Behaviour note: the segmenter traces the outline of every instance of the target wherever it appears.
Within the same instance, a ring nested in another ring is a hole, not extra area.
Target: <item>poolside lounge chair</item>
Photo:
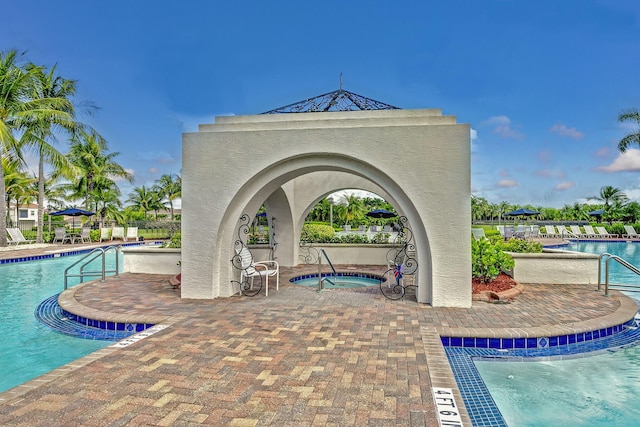
[[[251,281],[255,277],[265,277],[265,293],[267,297],[268,295],[269,277],[276,276],[276,289],[279,290],[279,266],[277,262],[273,260],[260,261],[258,262],[254,261],[253,256],[246,246],[242,246],[241,250],[237,252],[241,259],[241,283],[246,279]]]
[[[127,240],[131,239],[134,241],[137,241],[138,239],[138,227],[128,227],[127,229],[127,233],[125,239],[125,241],[129,241]]]
[[[124,227],[113,227],[111,233],[111,240],[112,240],[116,239],[125,241],[125,234]]]
[[[623,234],[622,238],[636,239],[640,239],[640,234],[638,234],[635,230],[633,226],[629,225],[624,226],[626,233],[627,234]]]
[[[600,235],[604,238],[617,238],[620,236],[617,234],[611,234],[602,226],[596,226],[596,229]]]
[[[472,235],[475,240],[480,240],[484,238],[486,238],[486,236],[483,228],[471,228]]]
[[[581,231],[579,226],[577,225],[571,225],[570,228],[571,231],[576,237],[581,238],[586,238],[587,236]]]
[[[17,245],[21,243],[26,243],[26,244],[35,242],[35,240],[29,240],[25,239],[20,229],[16,228],[6,228],[8,235],[9,233],[10,240],[8,240],[9,245],[10,244],[15,244]]]
[[[563,238],[577,237],[567,226],[563,225],[559,225],[556,227],[558,230],[558,237]]]
[[[587,237],[596,238],[600,238],[601,236],[594,230],[592,226],[588,225],[583,226],[585,233]]]
[[[65,228],[59,227],[54,229],[54,237],[53,242],[54,244],[59,242],[59,243],[63,244],[66,242],[72,243],[71,238],[67,233]]]
[[[108,228],[101,228],[100,231],[100,242],[102,242],[104,240],[110,240],[111,236],[110,237],[111,230]]]

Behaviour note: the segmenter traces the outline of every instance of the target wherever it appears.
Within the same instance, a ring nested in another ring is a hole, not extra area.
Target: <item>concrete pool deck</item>
[[[169,276],[124,274],[101,283],[97,281],[76,289],[72,298],[84,309],[159,320],[168,327],[125,347],[111,346],[0,395],[0,425],[233,425],[242,426],[385,425],[438,426],[432,387],[453,388],[459,406],[462,402],[438,335],[471,336],[479,333],[497,336],[539,336],[540,331],[565,333],[623,323],[633,317],[638,308],[632,300],[618,293],[606,298],[592,286],[554,285],[525,285],[525,292],[508,305],[474,302],[470,309],[438,308],[418,304],[412,292],[404,300],[390,301],[382,296],[378,287],[349,290],[321,291],[288,283],[291,276],[316,272],[316,265],[281,269],[280,291],[272,285],[268,296],[240,297],[212,300],[182,300],[169,283]],[[382,272],[382,266],[357,266],[356,271]],[[468,417],[464,416],[465,425],[471,425]]]

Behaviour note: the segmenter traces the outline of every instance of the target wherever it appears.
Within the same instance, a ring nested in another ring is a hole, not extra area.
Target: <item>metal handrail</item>
[[[609,291],[609,261],[613,260],[637,275],[640,276],[640,269],[631,264],[618,256],[608,253],[604,253],[599,256],[598,275],[598,290],[601,290],[602,280],[602,261],[606,256],[605,265],[605,273],[604,296],[609,296],[608,289]],[[617,289],[632,292],[640,292],[640,285],[636,286],[632,285],[610,285],[616,287]]]
[[[331,261],[326,253],[324,249],[320,249],[320,254],[324,256],[333,273],[333,281],[326,277],[323,279],[321,269],[322,260],[322,256],[318,256],[318,291],[322,291],[323,287],[323,283],[325,280],[335,286],[336,279],[337,273]]]
[[[85,276],[95,277],[100,276],[103,283],[106,279],[106,273],[115,273],[115,277],[118,277],[119,265],[118,252],[121,246],[109,246],[105,248],[96,248],[81,258],[65,269],[64,274],[64,289],[68,290],[68,277],[80,277],[82,283],[84,280]],[[106,253],[111,250],[114,250],[116,254],[115,259],[115,270],[106,270]],[[84,268],[90,263],[98,257],[101,257],[101,269],[98,271],[84,271]],[[81,265],[79,274],[70,274],[69,270],[85,260],[88,260]]]

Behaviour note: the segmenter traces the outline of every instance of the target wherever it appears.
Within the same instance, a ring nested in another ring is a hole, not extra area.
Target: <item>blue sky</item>
[[[211,123],[216,115],[255,114],[338,89],[341,72],[344,89],[406,109],[437,108],[472,127],[472,193],[493,203],[506,202],[551,207],[583,202],[606,184],[623,189],[631,199],[640,200],[640,146],[619,154],[616,143],[633,128],[617,122],[619,111],[640,105],[640,2],[632,0],[446,1],[333,1],[312,2],[260,1],[215,2],[210,0],[178,1],[145,0],[100,2],[24,0],[2,1],[3,24],[0,28],[0,51],[14,48],[26,52],[29,60],[49,67],[57,62],[60,75],[78,80],[77,101],[90,101],[101,107],[95,116],[83,118],[108,139],[110,150],[122,153],[115,159],[135,175],[135,186],[150,185],[163,174],[181,172],[181,132],[196,131],[198,123]],[[132,186],[121,184],[125,199]]]

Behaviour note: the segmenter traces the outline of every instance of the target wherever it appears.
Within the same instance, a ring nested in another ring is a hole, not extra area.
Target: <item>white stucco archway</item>
[[[242,214],[253,215],[264,202],[270,215],[277,218],[278,260],[282,265],[296,266],[300,229],[310,203],[335,188],[356,187],[375,192],[389,201],[409,220],[414,236],[419,267],[418,284],[418,301],[436,306],[467,307],[471,305],[470,216],[470,164],[469,125],[457,124],[454,117],[442,115],[439,110],[384,110],[217,117],[214,124],[200,126],[200,131],[183,135],[182,296],[188,298],[208,298],[225,297],[235,293],[230,283],[236,273],[229,262],[233,256],[232,243],[237,237],[238,220]]]

